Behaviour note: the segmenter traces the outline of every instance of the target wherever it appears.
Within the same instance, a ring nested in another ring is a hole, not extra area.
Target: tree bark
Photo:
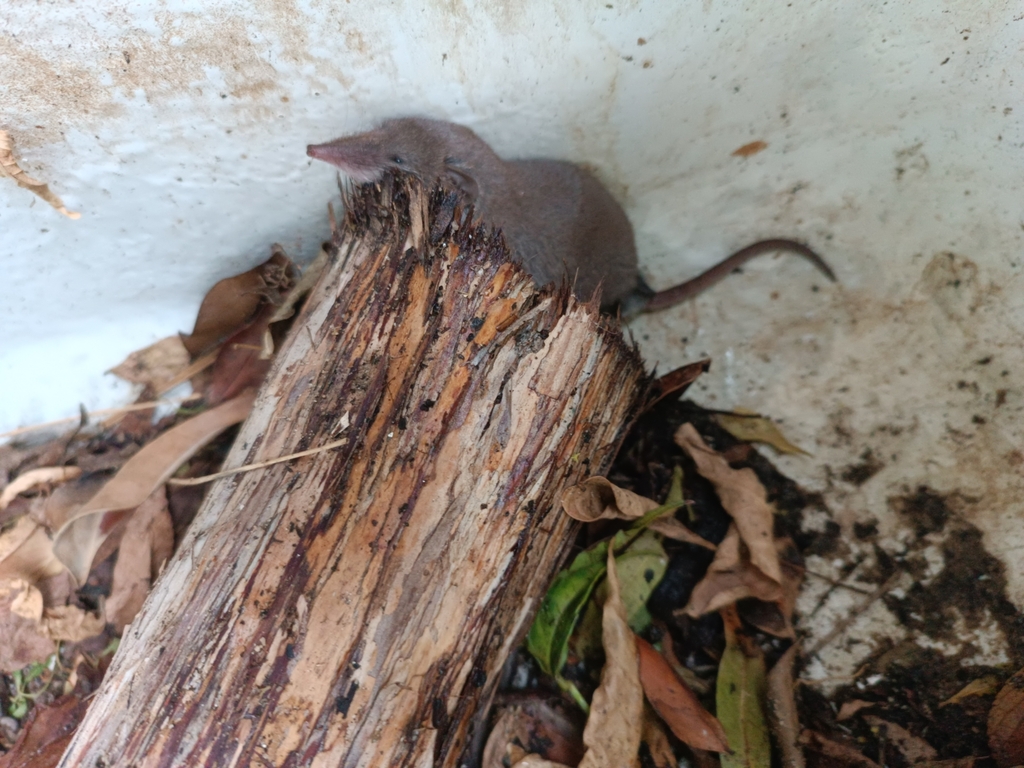
[[[392,179],[356,191],[336,241],[340,253],[313,291],[281,349],[225,466],[254,463],[347,438],[339,448],[218,481],[120,647],[100,690],[61,763],[65,766],[459,766],[475,709],[493,690],[503,662],[524,633],[550,578],[570,548],[575,527],[556,503],[563,487],[607,468],[647,385],[641,362],[614,324],[574,299],[567,288],[537,292],[526,273],[508,261],[501,239],[471,226],[452,197],[427,194],[411,180]]]

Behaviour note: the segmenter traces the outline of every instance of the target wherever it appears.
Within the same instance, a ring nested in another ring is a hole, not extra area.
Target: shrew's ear
[[[479,195],[479,186],[468,168],[456,158],[447,157],[444,164],[445,172],[445,179],[456,189],[462,193],[467,203],[475,203]]]

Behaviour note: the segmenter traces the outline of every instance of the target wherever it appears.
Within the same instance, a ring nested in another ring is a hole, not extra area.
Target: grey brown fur
[[[461,191],[474,206],[478,217],[502,229],[515,259],[521,262],[537,283],[541,285],[568,277],[579,297],[588,300],[600,287],[602,309],[622,304],[636,310],[664,308],[698,294],[750,258],[768,250],[795,250],[810,259],[832,279],[831,271],[818,256],[801,244],[783,240],[756,242],[690,281],[652,296],[639,274],[633,229],[621,206],[592,174],[574,163],[552,160],[503,160],[473,131],[461,125],[424,118],[400,118],[386,121],[372,131],[308,147],[307,155],[333,164],[357,182],[377,181],[388,168],[404,170],[431,184],[437,181]]]

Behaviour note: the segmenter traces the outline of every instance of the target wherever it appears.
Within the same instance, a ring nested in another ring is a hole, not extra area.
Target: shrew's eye
[[[405,164],[405,160],[400,156],[396,155],[391,158],[393,163],[400,166]]]

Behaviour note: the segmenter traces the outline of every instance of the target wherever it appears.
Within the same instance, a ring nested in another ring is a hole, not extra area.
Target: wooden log
[[[347,439],[339,448],[218,481],[119,649],[101,688],[60,765],[70,766],[457,766],[465,752],[473,713],[492,691],[503,663],[523,634],[550,578],[568,552],[575,527],[556,505],[563,487],[607,468],[647,385],[640,360],[615,326],[563,289],[537,293],[526,273],[507,261],[501,240],[471,226],[452,198],[425,192],[409,179],[391,179],[356,191],[338,238],[339,256],[313,291],[282,348],[227,461],[231,468]]]

